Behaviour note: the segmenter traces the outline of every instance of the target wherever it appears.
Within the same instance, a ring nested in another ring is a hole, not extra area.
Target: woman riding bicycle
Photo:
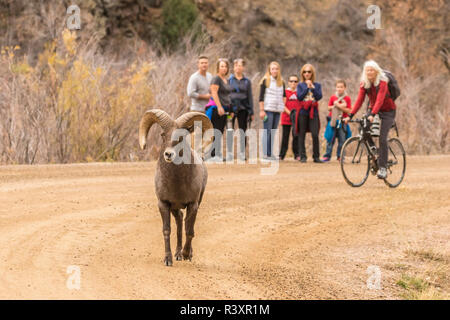
[[[379,114],[381,121],[379,141],[379,150],[378,165],[379,169],[376,176],[380,179],[384,179],[387,177],[388,143],[388,134],[395,121],[396,107],[394,100],[390,96],[388,88],[388,78],[378,64],[374,61],[370,60],[365,63],[361,78],[360,88],[356,102],[349,116],[343,120],[347,124],[350,119],[359,111],[367,93],[370,102],[367,119],[372,123],[376,114]]]

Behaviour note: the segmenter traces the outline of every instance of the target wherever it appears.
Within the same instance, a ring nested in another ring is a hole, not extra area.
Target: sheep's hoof
[[[192,261],[193,253],[192,247],[191,246],[189,253],[186,253],[183,249],[183,259],[186,260]]]
[[[177,261],[181,261],[182,259],[182,257],[181,250],[179,251],[177,251],[175,255],[176,262]]]
[[[166,256],[164,260],[165,267],[166,266],[171,266],[173,265],[172,258],[173,257],[167,256]]]

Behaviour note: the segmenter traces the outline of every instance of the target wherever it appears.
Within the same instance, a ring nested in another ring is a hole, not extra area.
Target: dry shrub
[[[3,142],[0,148],[0,158],[3,163],[28,163],[115,160],[124,159],[124,152],[129,147],[128,140],[135,131],[142,112],[152,102],[151,89],[147,78],[152,65],[148,62],[135,63],[121,69],[112,69],[112,63],[97,54],[87,46],[82,47],[77,43],[75,33],[65,30],[59,38],[47,44],[45,50],[40,54],[37,65],[33,67],[27,64],[26,57],[16,59],[9,49],[3,53],[0,67],[2,76],[1,89],[2,93],[0,131]]]
[[[95,36],[88,43],[80,44],[75,33],[64,29],[58,38],[46,44],[45,49],[40,53],[35,66],[30,66],[26,55],[18,56],[19,48],[3,48],[0,63],[0,163],[59,163],[93,161],[137,160],[147,158],[147,152],[138,152],[137,133],[139,121],[146,109],[159,107],[175,118],[189,109],[190,100],[186,94],[186,87],[189,77],[196,69],[197,56],[202,52],[210,57],[212,72],[216,58],[227,56],[227,43],[209,44],[205,39],[201,39],[193,44],[189,36],[185,40],[184,49],[172,54],[164,53],[158,56],[147,44],[136,43],[136,55],[117,61],[96,51]],[[153,149],[151,155],[156,156],[160,138],[158,129],[156,125],[149,135]]]

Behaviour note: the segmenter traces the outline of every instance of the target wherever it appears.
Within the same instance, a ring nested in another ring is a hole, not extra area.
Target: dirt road
[[[209,165],[209,183],[197,218],[193,261],[174,262],[174,267],[165,267],[162,262],[164,253],[161,221],[153,185],[155,163],[90,164],[0,167],[0,299],[30,298],[83,299],[222,299],[368,299],[403,298],[406,291],[398,282],[406,277],[420,277],[441,297],[448,297],[449,288],[450,224],[450,156],[425,157],[409,157],[406,178],[401,187],[392,190],[372,176],[362,188],[353,189],[344,182],[337,163],[319,164],[284,161],[275,176],[260,175],[261,165]],[[80,290],[71,290],[66,286],[70,275],[67,271],[68,266],[78,266],[80,271]],[[176,225],[172,219],[172,245],[174,250]],[[380,274],[380,287],[374,286],[373,275]]]

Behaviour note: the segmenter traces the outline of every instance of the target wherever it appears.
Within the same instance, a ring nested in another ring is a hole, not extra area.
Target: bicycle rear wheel
[[[369,152],[367,147],[365,143],[361,141],[359,137],[352,137],[345,142],[342,148],[340,164],[341,164],[341,170],[345,180],[350,186],[355,187],[359,187],[363,185],[367,179],[369,174],[369,168],[370,164],[369,157]]]
[[[406,154],[402,145],[399,139],[395,138],[391,138],[388,142],[388,159],[387,166],[388,176],[383,180],[389,187],[394,188],[398,186],[402,181],[404,177],[406,169]]]

